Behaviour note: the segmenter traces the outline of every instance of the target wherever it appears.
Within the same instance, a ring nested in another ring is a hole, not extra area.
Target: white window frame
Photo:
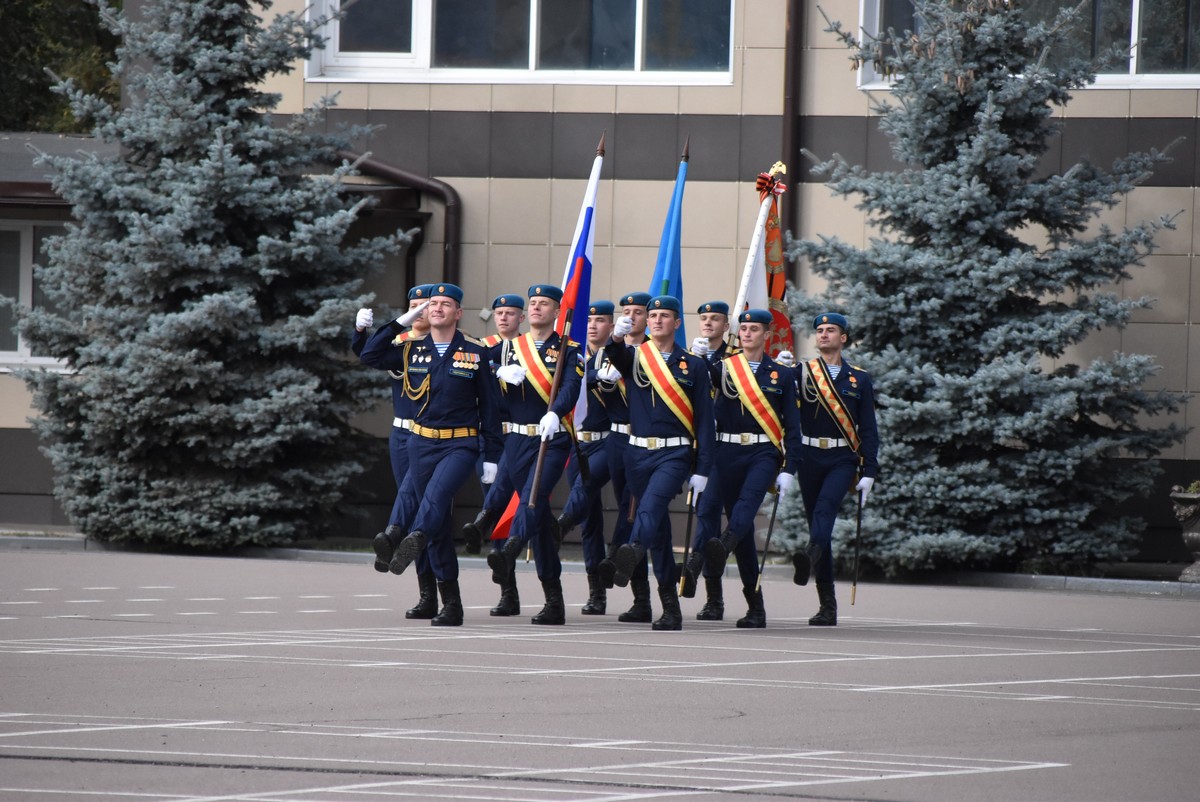
[[[342,54],[337,51],[338,23],[335,19],[329,25],[328,38],[325,49],[315,51],[305,66],[305,80],[311,82],[470,84],[527,84],[723,86],[733,85],[735,28],[737,23],[737,0],[730,0],[729,67],[721,71],[643,71],[645,0],[635,0],[635,48],[634,65],[631,70],[561,70],[539,69],[536,63],[539,46],[539,12],[542,5],[554,0],[530,0],[529,63],[524,69],[436,68],[431,66],[432,50],[433,0],[413,0],[413,52],[404,54],[368,53]],[[312,18],[331,14],[340,0],[314,0],[307,12]]]
[[[1140,26],[1141,0],[1128,0],[1132,3],[1131,26],[1131,56],[1129,73],[1110,73],[1097,75],[1095,82],[1082,90],[1093,89],[1200,89],[1200,72],[1183,74],[1173,73],[1161,73],[1141,74],[1137,73],[1139,56],[1136,40]],[[859,34],[860,40],[878,32],[881,6],[884,0],[860,0],[860,21]],[[870,63],[865,63],[858,71],[858,89],[866,91],[888,90],[891,82],[878,73]]]
[[[20,306],[29,308],[33,305],[34,229],[40,227],[63,229],[65,225],[64,220],[42,219],[18,220],[0,219],[0,231],[16,231],[21,234],[19,260],[19,275],[17,301]],[[0,373],[8,373],[17,368],[32,367],[65,368],[63,361],[50,357],[33,357],[30,348],[18,334],[17,351],[0,350]]]

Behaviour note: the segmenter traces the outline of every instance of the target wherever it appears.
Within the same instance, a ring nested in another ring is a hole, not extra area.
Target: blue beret
[[[408,293],[408,300],[418,300],[416,299],[427,300],[431,295],[430,289],[431,290],[433,285],[429,284],[421,284],[411,288]]]
[[[552,284],[538,284],[530,287],[528,295],[530,299],[537,297],[545,297],[560,303],[563,295],[562,289]]]
[[[849,328],[848,321],[846,317],[838,313],[832,312],[827,312],[819,315],[814,319],[813,326],[814,329],[824,324],[831,324],[839,326],[844,332],[848,332]]]
[[[647,292],[636,292],[624,295],[620,301],[621,306],[639,306],[648,307],[651,300],[651,295]]]
[[[697,308],[697,314],[712,313],[719,313],[728,316],[729,312],[729,306],[726,302],[718,301],[712,301],[703,304]]]
[[[610,301],[602,300],[593,302],[589,308],[589,316],[594,315],[607,315],[612,316],[615,312],[615,304]]]
[[[682,315],[681,301],[673,296],[667,295],[661,295],[655,297],[650,300],[648,308],[651,311],[662,309],[673,311],[678,315]]]
[[[440,296],[449,297],[457,303],[461,304],[463,297],[463,291],[459,286],[448,283],[429,284],[428,287],[430,296]]]
[[[525,305],[525,300],[518,294],[498,295],[492,302],[491,307],[493,310],[500,307],[511,307],[519,309],[524,309]]]
[[[773,317],[769,310],[752,308],[744,311],[738,316],[738,323],[759,323],[769,327],[773,321]]]

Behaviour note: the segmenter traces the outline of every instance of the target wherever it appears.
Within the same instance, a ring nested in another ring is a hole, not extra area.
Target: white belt
[[[692,439],[685,437],[672,437],[668,438],[656,437],[645,438],[641,437],[632,436],[628,439],[630,445],[651,450],[689,445],[691,445]]]
[[[609,436],[610,432],[608,431],[577,431],[577,437],[580,442],[598,442],[603,440]]]
[[[410,419],[397,418],[393,419],[393,428],[400,428],[406,430],[411,430],[413,421]]]
[[[827,438],[813,438],[802,436],[801,441],[803,445],[824,449],[844,447],[849,447],[850,443],[848,440]]]
[[[610,424],[610,431],[621,434],[628,435],[630,434],[630,424],[624,423],[614,423],[616,422]]]
[[[513,433],[528,436],[539,436],[538,424],[519,424],[511,422],[502,422],[502,431],[506,434]]]
[[[741,433],[718,433],[717,437],[719,441],[729,443],[744,445],[767,443],[771,442],[770,438],[767,434]]]

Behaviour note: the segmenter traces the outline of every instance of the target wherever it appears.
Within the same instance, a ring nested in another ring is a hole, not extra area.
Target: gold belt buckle
[[[658,438],[654,437],[647,437],[646,440],[646,447],[649,449],[657,449],[657,444]]]
[[[830,438],[818,438],[818,447],[822,449],[826,449],[830,448]]]
[[[750,444],[750,440],[751,436],[750,433],[740,433],[740,444],[745,445]]]

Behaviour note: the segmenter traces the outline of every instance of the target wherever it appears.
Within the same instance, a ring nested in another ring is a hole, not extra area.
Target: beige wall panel
[[[657,251],[657,243],[652,247],[621,247],[613,249],[610,284],[607,297],[615,301],[623,294],[638,291],[646,291],[653,276]],[[601,291],[599,282],[597,282],[597,292]]]
[[[1182,391],[1185,387],[1187,376],[1187,360],[1188,344],[1187,327],[1179,324],[1129,323],[1122,335],[1122,351],[1126,353],[1153,355],[1162,369],[1148,380],[1144,386],[1149,390],[1159,390]]]
[[[491,300],[499,294],[516,292],[525,295],[531,285],[549,281],[553,272],[550,267],[548,247],[540,246],[511,244],[513,245],[492,245],[485,250],[488,268],[486,285],[480,291],[479,296],[473,305],[477,308],[490,305]],[[553,277],[553,283],[557,285],[562,275],[556,273]]]
[[[1123,282],[1123,291],[1126,298],[1149,296],[1157,300],[1151,308],[1134,312],[1130,320],[1142,323],[1177,323],[1186,321],[1188,317],[1189,289],[1191,274],[1191,259],[1186,256],[1155,256],[1146,257],[1143,268],[1134,268],[1131,272],[1131,279]]]
[[[784,48],[786,35],[787,5],[786,0],[742,0],[735,9],[735,14],[740,11],[740,16],[735,25],[735,43],[745,47],[758,48]]]
[[[687,247],[734,248],[738,241],[738,191],[742,188],[742,184],[725,182],[688,182],[685,189],[681,220],[682,244]]]
[[[1085,366],[1097,359],[1111,359],[1114,353],[1121,350],[1122,332],[1114,327],[1091,333],[1083,342],[1067,348],[1062,357],[1054,361],[1054,368],[1069,364]]]
[[[740,280],[741,266],[734,263],[734,253],[729,249],[684,247],[681,255],[684,292],[683,304],[685,312],[691,314],[702,303],[714,300],[726,301],[732,307],[736,299],[737,288]]]
[[[1013,232],[1021,242],[1031,245],[1035,248],[1041,250],[1046,248],[1048,244],[1048,239],[1047,230],[1041,225],[1034,224]]]
[[[612,112],[616,105],[616,86],[568,85],[556,85],[554,89],[554,112],[600,113]]]
[[[295,62],[291,73],[284,75],[273,75],[261,84],[262,91],[282,94],[279,104],[274,108],[273,113],[280,114],[298,114],[303,110],[302,101],[305,94],[304,89],[304,66],[302,62]]]
[[[798,289],[809,295],[818,295],[826,291],[828,284],[825,278],[813,274],[806,264],[801,264],[798,276],[797,290]],[[809,322],[803,322],[803,329],[807,330]]]
[[[613,187],[613,241],[622,247],[631,246],[652,246],[656,249],[659,244],[673,188],[673,182],[622,180]],[[687,195],[685,189],[685,206]]]
[[[1130,113],[1133,118],[1144,118],[1193,117],[1197,115],[1198,94],[1197,90],[1156,90],[1142,89],[1130,93]]]
[[[551,241],[557,245],[567,246],[571,245],[587,185],[587,180],[556,179],[552,183],[551,192],[550,225]],[[594,245],[597,251],[613,242],[613,207],[614,181],[601,179],[598,185],[593,217]]]
[[[1189,313],[1186,321],[1193,326],[1196,331],[1200,331],[1200,260],[1193,259],[1190,270]],[[1200,350],[1193,350],[1191,355],[1200,362]],[[1200,385],[1196,390],[1200,393]],[[1200,381],[1200,375],[1196,378]]]
[[[1127,210],[1128,199],[1122,199],[1114,208],[1101,208],[1096,216],[1089,221],[1082,237],[1087,238],[1092,238],[1098,235],[1102,226],[1107,225],[1110,229],[1117,230],[1125,227],[1128,215]]]
[[[1107,89],[1088,89],[1075,92],[1064,112],[1065,117],[1129,117],[1131,91],[1127,90]]]
[[[1190,254],[1193,247],[1193,221],[1195,190],[1189,187],[1139,187],[1129,194],[1126,201],[1128,224],[1132,226],[1146,220],[1154,220],[1162,216],[1178,215],[1174,218],[1175,229],[1161,229],[1156,236],[1157,254]]]
[[[490,214],[490,180],[486,178],[470,177],[445,177],[441,178],[456,190],[460,197],[462,208],[462,242],[487,243]],[[434,215],[426,226],[427,242],[443,242],[444,206],[440,201],[427,194],[422,199],[422,211],[430,212]]]
[[[783,49],[757,49],[743,51],[740,71],[735,71],[735,80],[740,84],[742,91],[741,113],[749,115],[781,115],[783,110],[783,89],[785,57]]]
[[[28,391],[24,382],[10,374],[0,374],[0,428],[11,429],[26,429],[30,428],[27,418],[34,416],[35,411],[32,406],[32,396]]]
[[[607,298],[608,287],[611,277],[612,248],[605,246],[597,246],[593,253],[591,298],[595,300]],[[553,281],[561,286],[561,282],[567,267],[567,261],[572,253],[569,245],[561,244],[552,246],[548,249],[549,269]]]
[[[862,214],[854,206],[854,200],[832,195],[828,188],[819,184],[801,184],[800,212],[799,216],[800,238],[816,238],[818,234],[828,237],[835,236],[855,247],[862,248],[866,242],[866,228]]]
[[[679,87],[679,114],[689,114],[735,115],[741,112],[741,87],[734,85],[714,87],[710,86],[695,87],[691,86]]]
[[[630,86],[616,86],[616,113],[631,114],[679,114],[679,86]]]
[[[431,95],[429,84],[378,83],[369,85],[368,92],[369,109],[384,110],[424,111],[430,109]]]
[[[856,87],[856,72],[852,71],[844,50],[815,50],[807,52],[802,68],[800,94],[800,114],[808,116],[868,116],[870,106],[867,94]]]
[[[304,107],[311,107],[324,97],[337,95],[336,107],[344,109],[360,109],[367,108],[368,102],[368,85],[355,83],[307,83],[304,88]]]
[[[804,47],[834,49],[847,54],[848,52],[835,36],[827,32],[826,16],[832,21],[841,21],[844,30],[854,32],[858,30],[860,25],[859,0],[831,0],[827,2],[804,3]],[[781,15],[777,18],[785,21],[786,17]]]
[[[430,107],[442,111],[486,111],[491,109],[492,87],[488,85],[456,84],[432,84],[430,88]]]
[[[494,179],[491,183],[489,206],[488,242],[496,244],[534,244],[547,246],[550,240],[551,192],[551,182],[547,179]]]
[[[548,112],[553,110],[554,100],[554,87],[550,85],[527,85],[497,84],[492,87],[492,95],[491,110],[501,112]]]

